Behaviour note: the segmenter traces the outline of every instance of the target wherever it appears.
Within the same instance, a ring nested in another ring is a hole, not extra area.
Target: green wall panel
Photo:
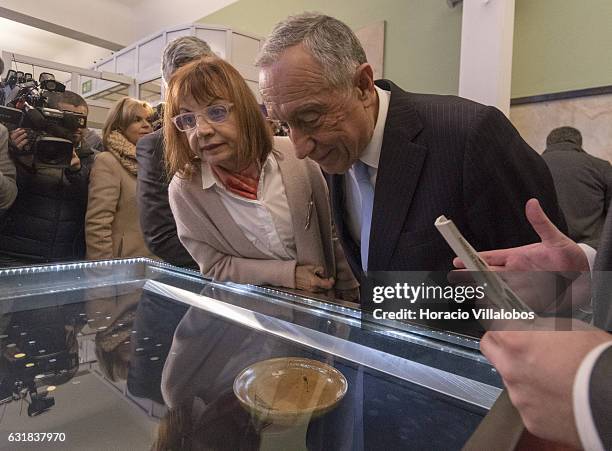
[[[612,85],[612,0],[516,0],[512,80],[512,97],[519,97],[595,87]]]
[[[225,25],[244,31],[266,36],[277,22],[289,15],[309,11],[317,11],[336,17],[355,29],[382,20],[386,21],[384,68],[385,77],[391,79],[404,89],[417,92],[456,94],[458,89],[461,24],[461,7],[450,9],[444,0],[353,0],[349,1],[327,0],[240,0],[198,21],[203,23]]]
[[[458,87],[462,6],[450,9],[444,0],[351,0],[240,0],[202,19],[198,22],[225,25],[264,36],[268,34],[276,22],[289,15],[307,11],[319,11],[339,18],[355,29],[380,20],[386,20],[386,33],[384,67],[386,76],[408,91],[456,94]],[[612,0],[516,0],[512,80],[512,97],[517,97],[612,85]]]

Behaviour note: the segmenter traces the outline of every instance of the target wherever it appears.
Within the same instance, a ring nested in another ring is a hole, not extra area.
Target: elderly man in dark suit
[[[328,175],[331,199],[337,231],[352,269],[358,275],[365,271],[449,270],[452,266],[453,253],[434,227],[435,218],[443,214],[451,218],[477,250],[514,246],[536,241],[537,237],[521,213],[526,199],[537,195],[556,224],[565,227],[558,205],[551,176],[540,156],[527,145],[501,111],[457,97],[407,93],[388,80],[373,81],[373,71],[357,38],[345,24],[328,16],[307,13],[286,19],[277,25],[263,47],[257,64],[260,68],[260,89],[265,103],[274,118],[287,122],[298,157],[314,159]]]
[[[169,180],[164,169],[164,148],[162,128],[145,136],[138,141],[136,149],[138,165],[137,186],[137,197],[141,226],[146,244],[150,251],[167,262],[179,266],[197,268],[197,265],[178,239],[176,224],[169,205],[168,194]],[[162,76],[164,81],[168,81],[176,69],[200,57],[213,55],[212,51],[206,42],[192,36],[178,37],[169,43],[164,50],[162,58]]]

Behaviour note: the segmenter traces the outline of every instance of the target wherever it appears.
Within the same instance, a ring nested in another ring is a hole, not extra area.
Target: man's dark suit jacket
[[[138,166],[137,183],[137,198],[141,228],[143,232],[145,242],[149,250],[167,262],[177,266],[198,268],[196,264],[178,239],[176,224],[168,201],[168,189],[169,183],[166,179],[166,174],[164,168],[164,147],[162,129],[141,138],[137,143],[136,150]]]
[[[607,331],[612,332],[612,215],[608,215],[603,230],[594,266],[592,289],[593,317],[594,325]],[[589,383],[589,394],[590,404],[596,428],[606,450],[612,449],[612,385],[610,381],[612,374],[612,348],[608,348],[598,359],[592,371]]]
[[[568,142],[563,142],[548,146],[542,156],[550,170],[554,181],[559,202],[568,226],[568,236],[574,241],[588,244],[594,247],[598,246],[599,241],[612,195],[612,165],[607,161],[600,159],[588,154],[578,145]]]
[[[565,223],[558,205],[551,175],[542,158],[522,139],[517,131],[499,110],[457,97],[406,93],[388,80],[379,80],[375,84],[391,93],[376,182],[369,250],[368,271],[445,271],[451,269],[454,254],[433,225],[441,214],[453,220],[459,229],[478,251],[511,247],[540,241],[525,217],[524,206],[529,197],[537,197],[554,223],[565,231]],[[360,249],[349,233],[345,218],[345,175],[327,175],[335,224],[346,255],[355,274],[362,275]]]
[[[599,247],[594,265],[592,289],[593,322],[595,326],[612,333],[612,215],[608,215],[604,225]]]
[[[612,375],[612,347],[608,347],[600,356],[594,365],[589,382],[589,397],[590,405],[596,429],[603,444],[605,450],[612,450],[612,384],[610,384],[610,379]]]

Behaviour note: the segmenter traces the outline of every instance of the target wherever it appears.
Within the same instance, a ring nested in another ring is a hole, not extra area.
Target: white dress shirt
[[[214,189],[219,195],[223,204],[235,222],[252,244],[263,253],[273,259],[288,260],[295,260],[297,256],[292,220],[287,198],[279,166],[272,152],[271,152],[264,163],[260,176],[257,192],[257,200],[248,199],[237,195],[227,190],[220,181],[219,182],[207,162],[202,162],[202,183],[203,189]]]
[[[587,259],[591,273],[592,273],[594,266],[594,262],[596,257],[597,251],[589,245],[584,243],[577,243],[579,247],[583,250]]]
[[[378,114],[375,127],[372,138],[370,142],[361,155],[360,160],[367,165],[371,183],[375,191],[377,173],[382,145],[385,126],[391,93],[376,86],[375,88],[378,95],[379,103]],[[353,167],[351,167],[345,179],[346,206],[345,219],[350,233],[355,242],[360,245],[361,241],[361,197]]]

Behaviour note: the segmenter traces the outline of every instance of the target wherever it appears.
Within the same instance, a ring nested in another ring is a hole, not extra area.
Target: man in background
[[[177,266],[197,268],[197,265],[178,239],[175,221],[168,200],[168,192],[169,180],[164,167],[164,148],[162,128],[143,137],[138,141],[136,149],[138,165],[137,186],[137,196],[140,218],[140,223],[145,242],[150,251],[167,262]],[[179,37],[168,44],[163,52],[161,69],[163,79],[166,84],[174,72],[180,67],[196,59],[206,56],[215,56],[207,43],[193,36]]]
[[[553,129],[548,136],[546,142],[547,146],[542,156],[547,164],[553,176],[559,202],[568,226],[568,236],[573,240],[580,243],[585,243],[596,248],[601,234],[612,195],[612,166],[609,162],[590,155],[582,148],[582,136],[579,130],[568,126]]]
[[[66,91],[62,93],[46,93],[50,105],[59,110],[82,114],[88,117],[89,111],[89,107],[86,101],[79,95],[71,91]],[[102,138],[95,132],[88,128],[82,128],[76,130],[73,136],[73,140],[76,144],[76,148],[77,152],[82,151],[88,152],[93,151],[94,153],[102,150]]]

